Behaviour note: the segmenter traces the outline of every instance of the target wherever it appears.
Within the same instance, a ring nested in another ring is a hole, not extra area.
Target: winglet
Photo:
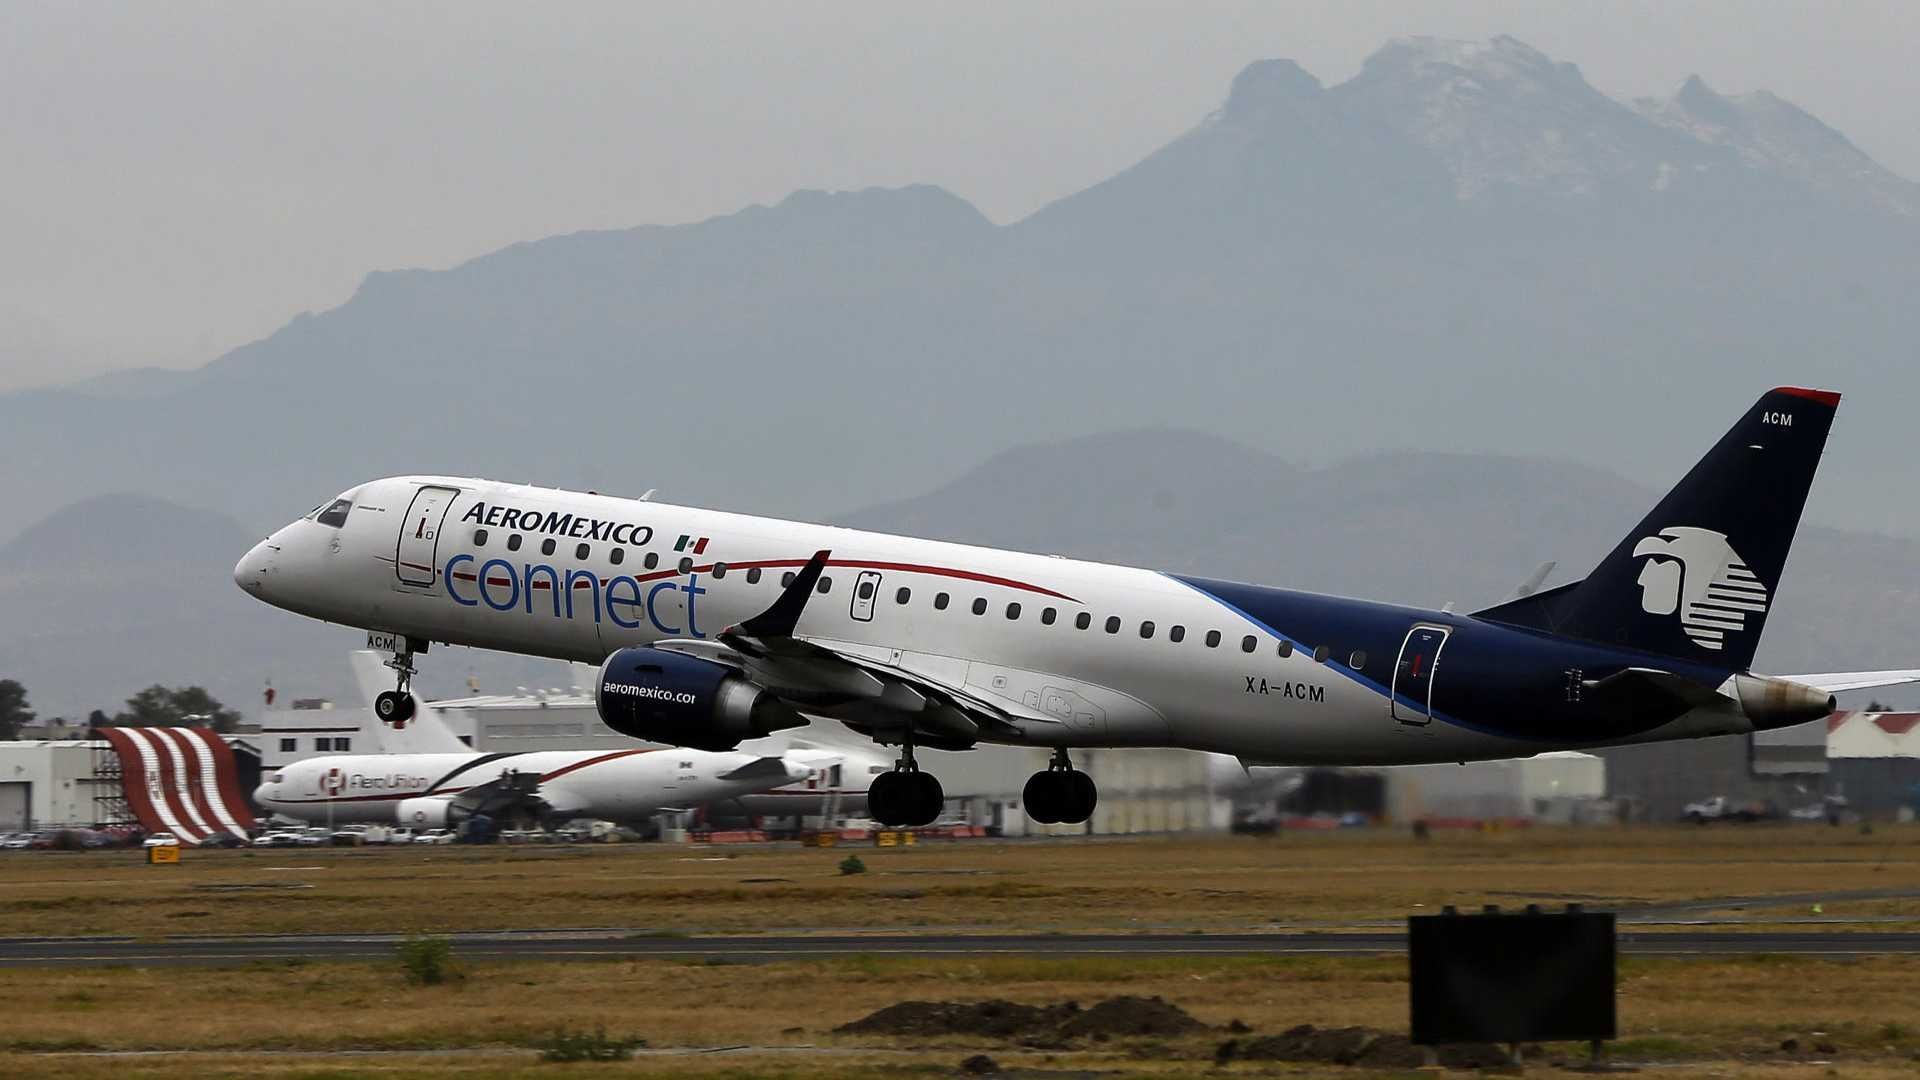
[[[757,638],[791,637],[802,613],[831,554],[828,549],[816,552],[798,572],[794,579],[768,609],[727,631],[728,635],[737,634]]]

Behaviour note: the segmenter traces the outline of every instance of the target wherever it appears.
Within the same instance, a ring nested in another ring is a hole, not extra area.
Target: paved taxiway
[[[1119,934],[897,934],[749,936],[670,936],[630,930],[576,930],[568,931],[517,931],[447,935],[457,955],[470,959],[581,960],[616,958],[707,959],[748,963],[839,956],[896,954],[917,956],[1050,955],[1163,956],[1289,954],[1374,955],[1403,952],[1406,936],[1398,932]],[[223,965],[254,962],[390,960],[402,935],[276,935],[142,939],[128,937],[0,938],[0,966]],[[1744,955],[1760,953],[1847,956],[1920,953],[1920,932],[1716,932],[1676,931],[1652,933],[1621,932],[1620,951],[1640,955]]]

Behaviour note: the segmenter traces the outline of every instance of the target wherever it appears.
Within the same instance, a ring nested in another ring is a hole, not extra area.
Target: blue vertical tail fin
[[[1749,668],[1780,579],[1841,395],[1827,391],[1782,387],[1766,393],[1720,440],[1586,579],[1476,613],[1480,618],[1735,670]]]

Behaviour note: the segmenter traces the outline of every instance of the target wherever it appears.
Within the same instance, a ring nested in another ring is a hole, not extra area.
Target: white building
[[[1525,758],[1455,764],[1434,764],[1393,767],[1382,771],[1387,775],[1388,817],[1397,822],[1439,818],[1484,820],[1497,819],[1524,819],[1556,824],[1584,820],[1584,809],[1606,797],[1606,763],[1598,756],[1576,752],[1553,752]]]
[[[96,758],[105,748],[105,743],[81,740],[0,741],[0,831],[29,831],[43,828],[93,825],[101,820],[103,805],[98,799],[112,795],[113,783],[96,778]]]

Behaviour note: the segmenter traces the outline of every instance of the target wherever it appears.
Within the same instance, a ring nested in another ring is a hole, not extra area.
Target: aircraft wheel
[[[384,691],[377,695],[374,704],[375,715],[380,721],[396,728],[404,725],[414,714],[414,702],[411,694],[403,694],[397,691]]]
[[[1088,774],[1078,769],[1060,774],[1063,779],[1060,788],[1069,807],[1062,813],[1060,821],[1070,823],[1081,823],[1089,820],[1098,802],[1097,787]]]
[[[899,773],[887,772],[874,777],[868,791],[868,812],[870,817],[884,826],[892,827],[903,823],[902,808],[902,787]]]
[[[1040,772],[1032,775],[1024,786],[1022,799],[1026,814],[1032,821],[1042,824],[1052,824],[1060,821],[1058,786],[1051,772]]]
[[[917,827],[929,825],[937,820],[944,805],[944,790],[937,777],[927,773],[912,773],[913,778],[914,813],[909,824]]]

